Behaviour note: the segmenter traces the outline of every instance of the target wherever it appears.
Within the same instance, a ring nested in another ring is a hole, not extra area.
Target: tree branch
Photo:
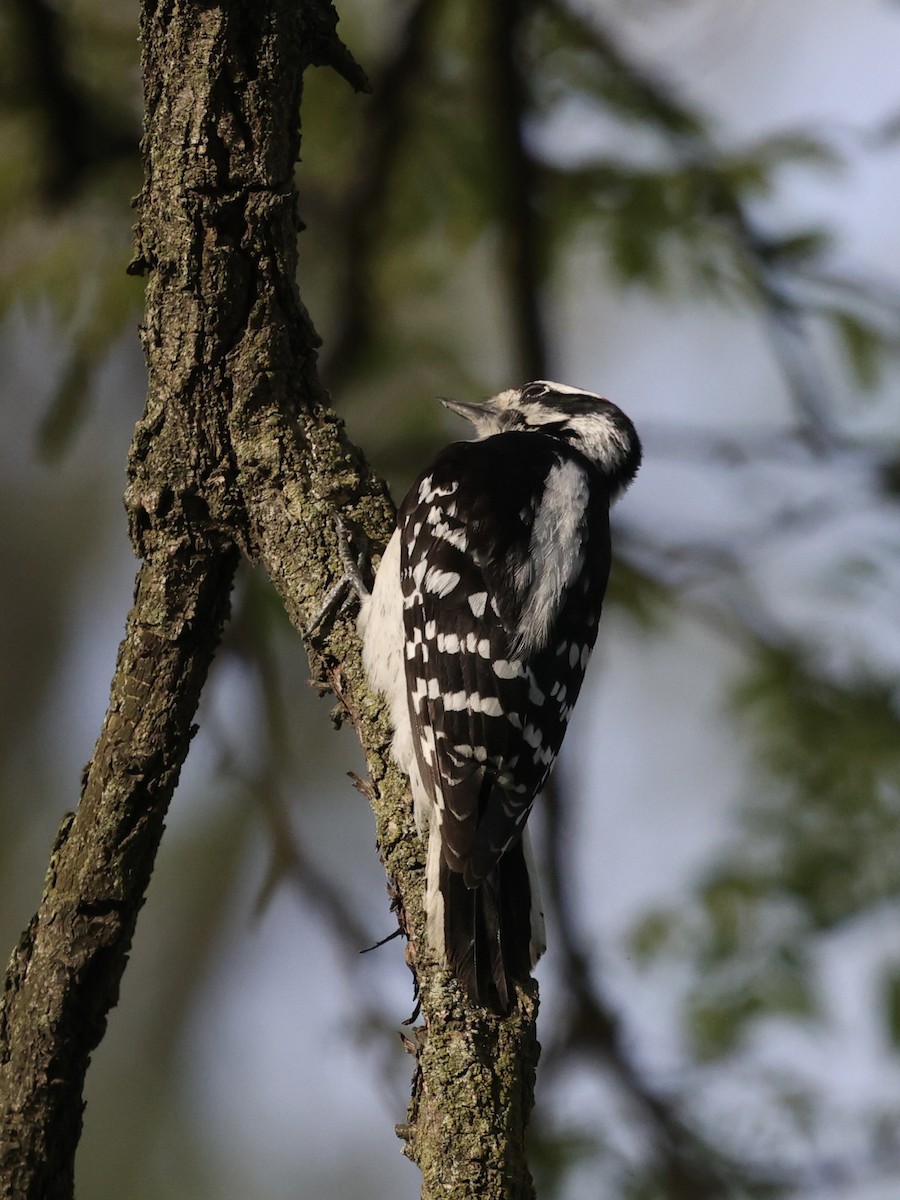
[[[163,556],[153,556],[138,573],[135,603],[119,654],[107,717],[86,775],[78,812],[63,819],[52,854],[40,907],[11,958],[0,1018],[0,1194],[53,1200],[72,1196],[74,1155],[81,1129],[83,1082],[90,1056],[105,1032],[107,1011],[117,1002],[119,983],[163,828],[163,820],[190,742],[192,720],[224,618],[236,556],[232,550],[193,545],[182,535]]]
[[[298,114],[303,70],[312,62],[348,62],[334,47],[333,9],[314,0],[227,1],[214,7],[145,0],[142,13],[146,182],[140,198],[133,271],[149,273],[143,341],[148,368],[148,401],[131,447],[127,504],[134,547],[143,560],[136,600],[114,679],[111,704],[78,813],[60,836],[41,907],[13,960],[0,1021],[0,1109],[4,1148],[0,1192],[58,1200],[72,1195],[72,1159],[80,1127],[84,1070],[113,1003],[162,828],[163,816],[187,748],[193,714],[227,606],[237,546],[268,572],[298,630],[310,630],[322,598],[342,572],[332,516],[342,510],[379,545],[393,520],[389,498],[327,405],[316,375],[316,336],[297,291],[295,164],[299,151]],[[534,1195],[523,1153],[538,1050],[535,1034],[536,985],[530,984],[507,1020],[471,1006],[426,946],[422,908],[424,851],[414,830],[405,779],[389,759],[390,732],[383,706],[366,691],[352,616],[343,610],[307,640],[313,678],[327,680],[357,730],[368,760],[379,848],[393,887],[426,1023],[417,1033],[417,1068],[404,1151],[422,1168],[424,1197],[524,1200]]]
[[[501,199],[502,248],[504,273],[507,283],[513,337],[512,358],[522,372],[522,380],[546,378],[547,342],[541,304],[541,260],[544,233],[536,211],[539,168],[528,148],[525,127],[530,99],[522,65],[524,23],[529,6],[526,0],[499,0],[490,6],[487,61],[491,113],[497,148],[496,180]]]

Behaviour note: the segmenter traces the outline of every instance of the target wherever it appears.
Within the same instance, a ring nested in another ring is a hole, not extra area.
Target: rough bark
[[[391,526],[390,500],[328,407],[316,375],[316,337],[295,284],[297,219],[293,169],[299,153],[299,107],[303,70],[310,64],[331,64],[358,87],[363,75],[337,39],[331,6],[294,0],[226,0],[218,6],[144,0],[142,19],[146,183],[140,199],[134,268],[148,275],[143,339],[149,375],[147,405],[131,446],[127,500],[132,541],[143,563],[115,674],[106,721],[88,770],[79,811],[60,828],[39,910],[12,957],[0,1018],[0,1195],[55,1200],[71,1197],[84,1075],[113,1005],[175,784],[188,747],[196,704],[225,618],[233,570],[240,551],[267,571],[299,631],[310,630],[322,598],[341,572],[333,516],[340,511],[379,544]],[[378,841],[421,995],[425,1026],[412,1046],[418,1058],[404,1151],[422,1168],[423,1196],[525,1199],[533,1194],[523,1151],[538,1051],[535,1035],[536,989],[533,985],[507,1020],[470,1007],[424,946],[421,904],[424,852],[413,828],[404,779],[387,758],[390,734],[383,707],[365,688],[352,616],[346,609],[306,638],[313,675],[334,689],[366,752]]]
[[[12,955],[0,1017],[0,1098],[1,1106],[0,1195],[48,1200],[72,1195],[74,1156],[81,1128],[83,1078],[91,1053],[104,1034],[107,1012],[117,1001],[119,983],[162,831],[165,812],[189,745],[192,718],[225,614],[236,555],[206,546],[191,548],[181,541],[163,558],[150,558],[138,574],[135,602],[119,654],[108,713],[86,776],[78,811],[63,821],[52,853],[41,906]]]

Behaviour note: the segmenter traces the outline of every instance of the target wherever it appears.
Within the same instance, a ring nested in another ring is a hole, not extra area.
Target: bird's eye
[[[544,398],[548,392],[547,386],[544,383],[538,382],[528,384],[522,391],[520,399],[527,400],[538,400]]]

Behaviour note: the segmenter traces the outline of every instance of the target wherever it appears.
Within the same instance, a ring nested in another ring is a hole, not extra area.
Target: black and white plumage
[[[382,559],[371,595],[363,599],[360,622],[368,680],[388,701],[395,732],[393,755],[411,779],[417,825],[428,840],[426,898],[429,939],[474,1000],[505,1012],[510,1008],[513,982],[525,980],[544,948],[543,917],[524,824],[558,754],[595,640],[610,566],[609,508],[634,478],[642,454],[633,424],[615,405],[591,393],[543,380],[497,395],[483,405],[443,402],[475,425],[475,440],[448,445],[415,483],[400,507],[396,529]]]

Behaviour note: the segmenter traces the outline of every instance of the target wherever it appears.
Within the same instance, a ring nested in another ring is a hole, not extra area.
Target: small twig
[[[317,4],[309,4],[304,12],[308,23],[307,32],[310,42],[310,62],[313,66],[329,66],[357,92],[367,93],[372,90],[366,73],[337,33],[338,14],[330,0],[317,0]]]
[[[359,951],[360,954],[367,954],[374,950],[382,947],[402,935],[404,931],[399,927],[391,933],[380,939],[371,945],[366,947]]]

